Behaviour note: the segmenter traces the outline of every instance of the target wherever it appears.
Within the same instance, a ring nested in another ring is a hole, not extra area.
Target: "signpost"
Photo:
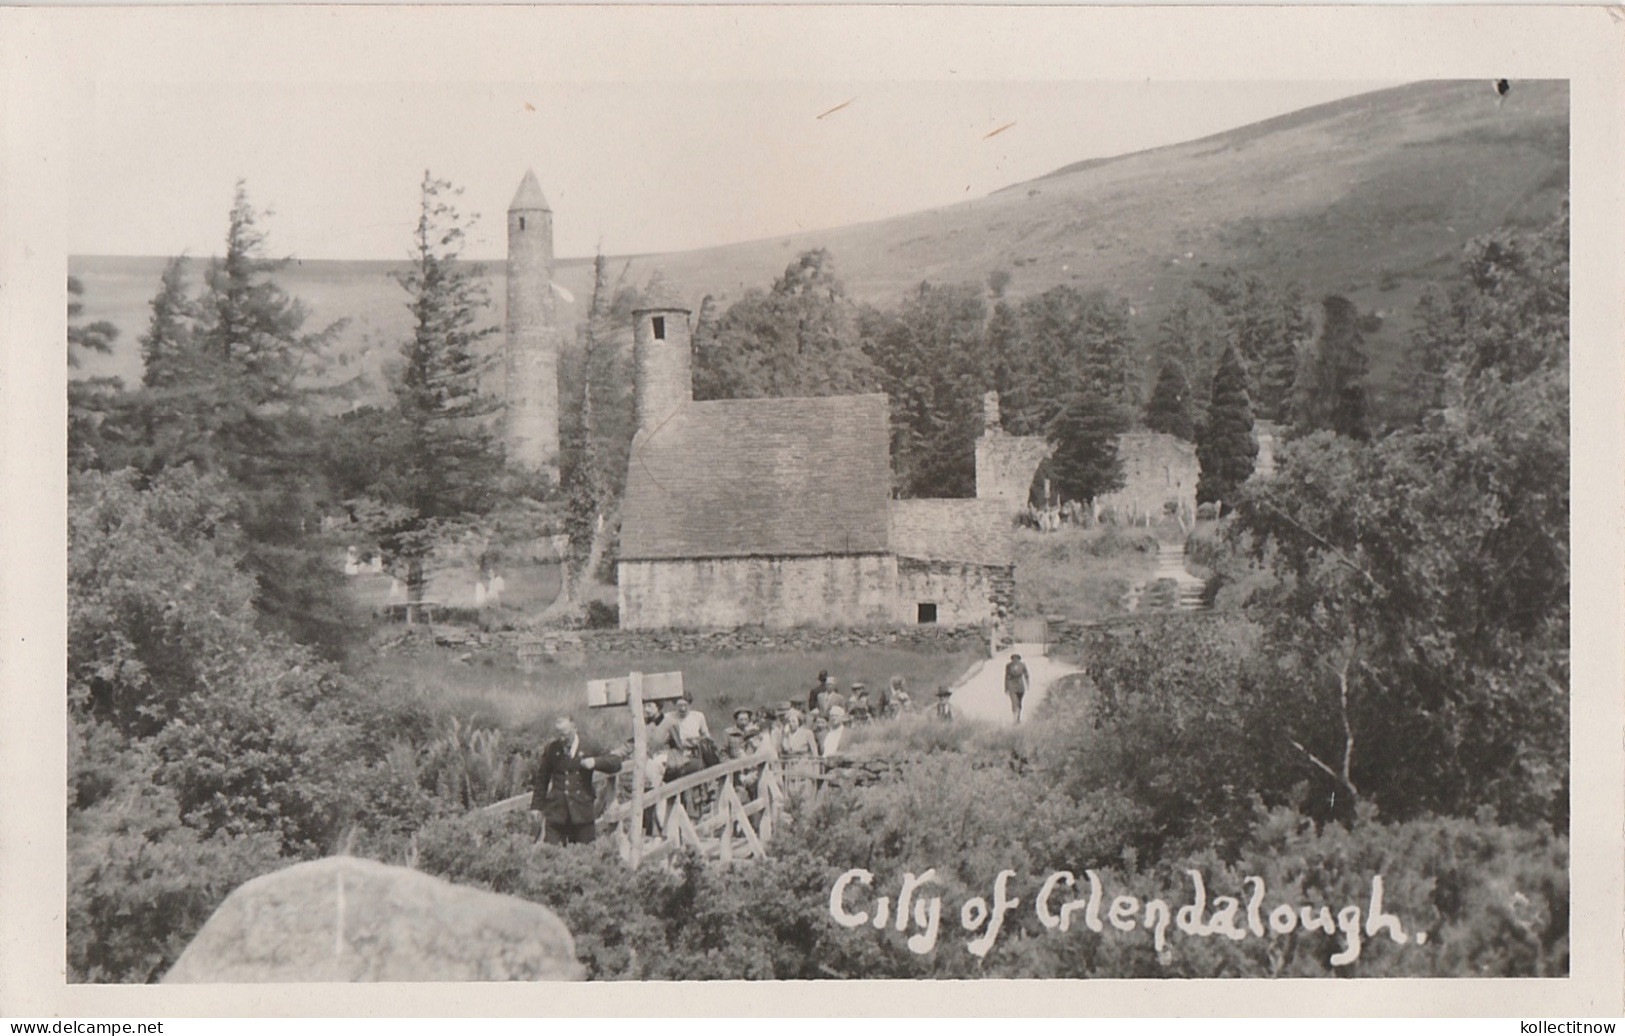
[[[633,762],[630,827],[630,864],[636,870],[642,858],[647,739],[646,726],[643,718],[644,702],[674,700],[683,696],[682,672],[644,674],[633,670],[628,677],[588,681],[587,691],[588,705],[593,708],[608,708],[626,705],[631,716],[633,732]]]

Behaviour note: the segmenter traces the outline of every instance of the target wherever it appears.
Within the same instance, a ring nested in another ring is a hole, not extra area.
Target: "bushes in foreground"
[[[1481,819],[1427,818],[1386,825],[1367,809],[1351,826],[1315,823],[1292,809],[1259,810],[1233,857],[1205,848],[1142,863],[1117,844],[1125,800],[1075,801],[1035,773],[961,755],[937,755],[885,785],[833,798],[778,837],[770,860],[727,866],[687,856],[671,870],[650,866],[630,874],[608,843],[563,849],[536,844],[535,820],[522,815],[453,818],[435,822],[419,834],[419,865],[435,874],[543,903],[567,921],[591,978],[669,979],[1051,977],[1242,977],[1563,975],[1568,969],[1567,841],[1547,831],[1512,828]],[[896,899],[904,873],[921,874],[936,872],[916,898],[940,899],[936,938],[926,953],[906,941],[925,932],[916,914],[901,932],[891,922],[878,931],[871,921],[880,895]],[[995,901],[995,879],[1003,869],[1014,905],[982,956],[967,949],[986,929],[971,900]],[[836,922],[829,905],[835,881],[852,867],[868,871],[872,883],[848,885],[841,906],[869,918],[851,928]],[[1036,904],[1047,878],[1068,871],[1074,883],[1057,880],[1046,902],[1054,927],[1045,926]],[[1096,908],[1087,908],[1091,870],[1102,888]],[[1204,906],[1196,918],[1193,871],[1202,877]],[[1065,931],[1058,924],[1064,905],[1075,900]],[[1383,885],[1372,927],[1374,881]]]

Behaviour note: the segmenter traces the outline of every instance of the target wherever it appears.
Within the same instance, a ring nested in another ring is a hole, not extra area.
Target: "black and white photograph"
[[[26,705],[53,741],[29,776],[50,839],[43,972],[75,987],[442,983],[802,981],[800,1010],[820,1014],[868,980],[1297,980],[1298,1011],[1335,1010],[1349,979],[1579,979],[1619,973],[1579,928],[1598,914],[1617,956],[1620,772],[1589,754],[1619,741],[1617,557],[1577,543],[1570,488],[1622,482],[1613,417],[1583,463],[1572,396],[1617,373],[1618,326],[1583,345],[1571,335],[1571,232],[1583,234],[1582,84],[1560,68],[1285,61],[1278,75],[1235,64],[1055,60],[1068,12],[943,11],[709,9],[427,12],[200,9],[119,16],[216,34],[220,50],[161,69],[134,57],[67,88],[55,180],[63,344],[46,349],[42,435],[59,486],[56,642]],[[1578,634],[1577,567],[1608,588],[1603,640]],[[1277,39],[1328,47],[1345,25],[1287,27]],[[577,63],[526,65],[526,40],[556,56],[581,32]],[[1594,901],[1577,891],[1579,857],[1613,885]],[[1607,680],[1579,693],[1576,654]],[[386,57],[342,56],[372,31]],[[1383,31],[1363,21],[1351,36],[1365,53]]]

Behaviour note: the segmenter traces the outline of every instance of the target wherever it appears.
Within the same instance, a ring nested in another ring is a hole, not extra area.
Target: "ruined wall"
[[[620,624],[623,630],[676,628],[697,629],[759,625],[768,627],[881,625],[892,621],[897,580],[897,560],[888,554],[869,554],[787,558],[735,558],[623,561],[618,565]]]
[[[959,562],[918,560],[902,558],[897,563],[898,584],[896,621],[901,624],[918,622],[918,604],[935,604],[937,611],[936,624],[943,626],[975,626],[991,618],[996,607],[1001,604],[1008,608],[1013,601],[1014,581],[1014,566],[977,565]]]
[[[1194,516],[1199,468],[1194,445],[1164,433],[1141,432],[1122,435],[1119,440],[1119,455],[1123,463],[1125,483],[1122,489],[1102,496],[1095,501],[1101,514],[1114,517],[1120,521],[1156,520],[1165,513],[1165,504],[1171,501],[1189,518]]]
[[[1027,505],[1033,478],[1040,463],[1050,455],[1051,447],[1043,438],[1034,436],[1014,436],[995,430],[983,435],[977,442],[975,450],[976,480],[976,496],[981,499],[996,499],[1006,503],[1010,514],[1014,515]]]

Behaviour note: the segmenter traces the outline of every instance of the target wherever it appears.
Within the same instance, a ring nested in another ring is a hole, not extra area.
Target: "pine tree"
[[[1212,394],[1207,420],[1198,432],[1197,450],[1200,467],[1197,494],[1198,500],[1224,502],[1233,499],[1236,491],[1252,474],[1258,447],[1253,435],[1253,416],[1247,389],[1247,375],[1241,359],[1234,347],[1227,347],[1214,374]]]
[[[82,300],[84,289],[79,279],[70,275],[67,280],[68,302],[67,360],[70,368],[78,367],[86,350],[108,356],[119,333],[116,326],[105,320],[83,325],[73,322],[83,314],[84,306]]]
[[[1270,338],[1259,343],[1259,352],[1254,363],[1256,395],[1255,404],[1257,415],[1268,420],[1287,422],[1291,418],[1292,396],[1300,364],[1300,351],[1313,335],[1313,325],[1305,307],[1301,288],[1294,283],[1282,291],[1274,293],[1269,303],[1278,310],[1278,319],[1272,323],[1273,333]]]
[[[109,411],[116,407],[122,384],[115,378],[71,378],[68,384],[68,457],[70,470],[80,470],[101,463],[106,448],[102,438],[102,427]],[[105,321],[83,324],[74,322],[83,314],[83,285],[76,277],[68,276],[67,362],[70,369],[79,367],[85,352],[110,355],[119,332],[117,326]]]
[[[433,551],[460,533],[494,504],[503,462],[501,449],[487,421],[499,403],[479,390],[483,364],[478,344],[497,329],[482,322],[489,305],[481,267],[460,264],[459,253],[473,218],[465,218],[453,205],[460,190],[426,172],[421,185],[420,215],[415,232],[412,266],[397,279],[409,296],[415,331],[402,348],[404,363],[392,387],[396,405],[390,464],[373,484],[371,495],[380,506],[372,520],[386,557],[405,571],[410,601],[422,600],[426,562]]]
[[[1355,439],[1368,439],[1366,391],[1363,380],[1369,369],[1369,362],[1363,350],[1362,319],[1355,305],[1346,298],[1332,294],[1323,300],[1323,323],[1320,335],[1301,377],[1294,424],[1303,432],[1324,429]]]
[[[1049,426],[1047,436],[1054,449],[1048,464],[1055,490],[1066,500],[1093,501],[1099,496],[1123,487],[1124,473],[1117,445],[1118,437],[1130,427],[1132,412],[1118,400],[1098,390],[1081,390],[1069,397]]]
[[[989,317],[986,330],[988,360],[991,371],[991,387],[999,393],[1002,407],[1019,405],[1019,389],[1013,364],[1021,349],[1021,327],[1016,308],[1002,297],[995,302]]]
[[[197,377],[193,368],[195,306],[188,297],[185,283],[186,261],[184,257],[174,257],[166,263],[158,293],[150,302],[151,315],[148,330],[140,339],[143,362],[143,386],[155,389],[170,389],[186,385]]]
[[[1177,360],[1169,359],[1163,363],[1145,413],[1145,424],[1150,430],[1168,433],[1187,441],[1193,440],[1195,428],[1191,402],[1191,392],[1184,368]]]
[[[1193,415],[1199,419],[1211,390],[1211,374],[1226,341],[1225,316],[1200,284],[1182,295],[1158,325],[1154,355],[1160,361],[1175,360],[1182,365],[1191,381]]]
[[[319,508],[328,491],[319,460],[323,446],[316,396],[308,380],[340,324],[313,334],[304,330],[307,310],[276,283],[274,275],[286,262],[265,257],[266,238],[243,183],[238,182],[228,220],[225,254],[208,267],[202,294],[195,302],[187,298],[181,261],[172,262],[166,270],[141,347],[147,365],[141,390],[128,394],[107,423],[105,467],[135,466],[147,476],[185,464],[223,477],[233,517],[244,533],[245,563],[256,579],[256,607],[262,622],[334,657],[342,652],[353,625],[338,573],[317,538]]]
[[[595,539],[608,502],[612,460],[598,424],[599,394],[611,371],[608,364],[613,347],[610,307],[611,303],[606,261],[601,252],[594,261],[594,286],[587,319],[581,331],[583,359],[578,417],[565,444],[566,463],[561,477],[566,499],[565,527],[570,543],[561,595],[566,602],[573,602],[580,582],[590,568]],[[701,308],[702,321],[712,303],[708,295]]]
[[[1081,341],[1085,390],[1098,390],[1120,407],[1132,412],[1137,409],[1142,399],[1141,370],[1135,358],[1137,353],[1127,302],[1102,293],[1089,296],[1084,315]]]
[[[983,342],[986,312],[981,290],[971,285],[944,286],[922,283],[894,313],[877,317],[869,337],[872,359],[891,402],[893,466],[898,490],[906,496],[951,497],[975,494],[974,441],[980,430],[980,398],[992,379]]]

